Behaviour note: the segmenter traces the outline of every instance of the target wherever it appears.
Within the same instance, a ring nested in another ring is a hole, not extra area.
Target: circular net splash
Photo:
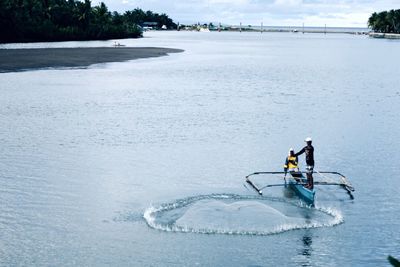
[[[172,232],[183,232],[213,234],[250,235],[267,235],[276,234],[291,230],[334,226],[343,222],[343,218],[340,212],[334,209],[320,208],[309,208],[298,203],[286,201],[281,198],[247,196],[228,194],[213,194],[190,197],[163,204],[157,207],[150,207],[145,211],[143,216],[149,226],[155,229]]]

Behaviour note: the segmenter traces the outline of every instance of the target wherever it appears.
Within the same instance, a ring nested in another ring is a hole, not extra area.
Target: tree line
[[[123,14],[109,11],[107,6],[103,3],[93,7],[90,0],[85,0],[81,1],[75,0],[0,0],[0,42],[20,42],[43,41],[89,40],[97,40],[127,38],[136,38],[142,36],[142,28],[139,26],[146,22],[156,22],[158,27],[165,25],[169,28],[173,28],[177,25],[165,14],[160,14],[149,11],[146,12],[138,8],[131,11],[127,11]]]
[[[374,32],[389,33],[400,33],[400,9],[396,9],[398,10],[393,10],[380,12],[378,13],[374,12],[370,17],[368,21],[368,25]]]

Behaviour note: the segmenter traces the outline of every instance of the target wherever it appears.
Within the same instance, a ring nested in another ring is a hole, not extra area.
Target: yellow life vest
[[[293,169],[298,167],[298,163],[296,157],[292,156],[288,156],[287,159],[287,163],[288,161],[287,165],[284,166],[284,167],[289,169]]]

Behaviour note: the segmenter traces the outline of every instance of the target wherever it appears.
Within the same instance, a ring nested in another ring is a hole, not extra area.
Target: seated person
[[[288,156],[286,159],[284,167],[285,177],[287,173],[287,172],[294,173],[299,172],[298,163],[298,157],[296,156],[295,155],[293,148],[290,148],[288,155]]]

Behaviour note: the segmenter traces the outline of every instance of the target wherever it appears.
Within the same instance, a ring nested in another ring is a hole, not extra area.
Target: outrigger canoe
[[[304,187],[307,183],[307,178],[303,176],[304,175],[300,172],[290,172],[291,177],[288,178],[288,184],[291,189],[296,192],[297,195],[304,201],[308,204],[314,204],[315,196],[315,189],[311,189]]]
[[[298,196],[301,199],[308,205],[314,205],[316,191],[315,186],[320,185],[336,185],[342,187],[349,195],[352,200],[355,197],[351,194],[354,190],[354,187],[348,182],[345,176],[337,172],[320,172],[316,171],[313,175],[317,174],[325,180],[314,181],[314,186],[313,190],[305,187],[307,183],[307,179],[304,175],[305,172],[289,172],[289,177],[285,176],[284,179],[284,184],[268,184],[264,186],[259,186],[253,182],[250,178],[251,176],[263,174],[269,175],[272,174],[284,174],[284,172],[257,172],[250,174],[246,176],[246,183],[260,195],[263,194],[262,190],[269,187],[284,186],[289,188],[295,192]],[[336,181],[326,176],[325,174],[332,174],[340,176],[339,181]]]

